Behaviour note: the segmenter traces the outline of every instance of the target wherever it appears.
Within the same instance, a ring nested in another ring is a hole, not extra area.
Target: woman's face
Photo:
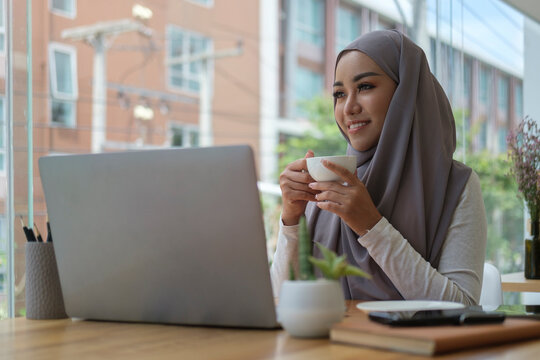
[[[335,100],[335,118],[339,126],[348,138],[352,147],[358,151],[364,151],[368,150],[377,144],[381,133],[389,105],[397,85],[371,58],[359,51],[349,51],[342,56],[337,65],[333,92]]]

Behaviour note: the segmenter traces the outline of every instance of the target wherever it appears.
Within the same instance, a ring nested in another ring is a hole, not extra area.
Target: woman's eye
[[[344,92],[340,91],[337,91],[333,93],[333,97],[336,99],[341,98],[344,96]]]
[[[375,87],[370,84],[361,84],[358,86],[358,90],[361,91],[368,90],[373,88]]]

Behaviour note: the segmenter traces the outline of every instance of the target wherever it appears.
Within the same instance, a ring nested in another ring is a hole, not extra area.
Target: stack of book
[[[490,345],[495,345],[540,337],[540,321],[536,320],[508,318],[501,324],[431,326],[411,327],[392,327],[371,321],[366,314],[356,313],[332,327],[330,334],[331,341],[339,343],[362,346],[423,355],[432,355],[454,351]]]

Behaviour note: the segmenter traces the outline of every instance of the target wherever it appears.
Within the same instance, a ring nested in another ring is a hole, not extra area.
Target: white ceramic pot
[[[342,290],[339,282],[325,279],[319,279],[312,281],[286,281],[282,284],[277,311],[278,320],[286,331],[292,336],[301,337],[327,337],[331,326],[335,323],[341,321],[345,312],[345,302]]]

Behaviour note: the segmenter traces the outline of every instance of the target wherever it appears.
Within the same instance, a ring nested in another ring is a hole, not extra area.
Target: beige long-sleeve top
[[[460,302],[469,305],[478,303],[480,296],[487,238],[487,229],[484,205],[478,175],[472,172],[453,215],[443,246],[438,269],[433,268],[384,217],[365,235],[357,239],[358,243],[366,248],[370,255],[382,269],[405,299],[428,299]],[[297,260],[298,226],[284,226],[280,220],[280,230],[276,250],[270,272],[275,297],[278,297],[281,284],[288,276],[289,263],[296,266]]]

